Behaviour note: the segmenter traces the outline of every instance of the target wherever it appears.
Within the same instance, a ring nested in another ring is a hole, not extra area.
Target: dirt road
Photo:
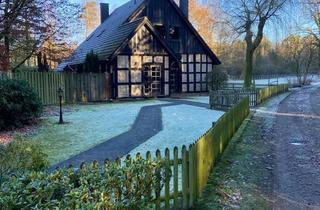
[[[274,97],[256,109],[252,117],[246,120],[247,124],[238,138],[236,135],[229,145],[220,162],[216,165],[201,199],[195,209],[263,209],[288,210],[320,210],[320,85],[296,90]]]
[[[320,86],[315,86],[294,91],[280,103],[277,112],[270,112],[270,114],[276,116],[272,129],[268,136],[273,145],[273,153],[274,167],[273,171],[274,181],[273,209],[288,209],[292,210],[299,209],[320,209]]]

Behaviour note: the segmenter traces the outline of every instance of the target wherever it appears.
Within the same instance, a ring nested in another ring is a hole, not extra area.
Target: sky
[[[290,17],[285,18],[284,22],[280,23],[269,23],[267,27],[265,28],[265,32],[269,39],[270,40],[274,43],[280,42],[282,40],[291,33],[297,33],[297,25],[303,25],[302,21],[303,19],[301,11],[298,11],[302,9],[300,8],[290,8],[288,12],[292,14],[297,14],[294,16],[290,15]],[[116,8],[129,1],[130,0],[97,0],[98,3],[109,3],[110,5],[110,13]],[[77,36],[78,41],[80,42],[85,39],[85,37],[80,35],[81,36]],[[81,3],[83,4],[86,0],[72,0],[74,2]]]
[[[129,1],[127,0],[97,0],[98,3],[109,3],[110,5],[110,12],[111,12],[116,8]],[[86,1],[84,0],[75,0],[75,1],[83,3]]]

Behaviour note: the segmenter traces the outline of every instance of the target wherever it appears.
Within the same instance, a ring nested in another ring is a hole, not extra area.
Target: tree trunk
[[[247,42],[246,57],[246,63],[244,79],[244,87],[246,88],[250,88],[252,84],[253,75],[253,63],[254,51],[252,50],[252,46],[248,45],[248,43]]]
[[[246,37],[245,39],[247,47],[246,50],[246,64],[245,75],[244,88],[249,88],[252,86],[253,74],[253,63],[254,53],[260,44],[263,38],[263,32],[265,24],[268,18],[264,17],[260,17],[258,25],[258,29],[257,34],[255,39],[253,41],[253,34],[251,30],[253,22],[252,21],[248,21],[245,28],[246,28]],[[251,20],[250,17],[249,20]]]
[[[4,49],[4,53],[1,55],[3,56],[2,61],[2,68],[4,72],[9,72],[10,68],[10,43],[9,39],[10,33],[10,25],[8,22],[8,20],[5,20],[3,23],[3,31]],[[4,14],[5,18],[7,16],[9,12],[9,8],[10,2],[9,0],[6,0],[5,5]]]

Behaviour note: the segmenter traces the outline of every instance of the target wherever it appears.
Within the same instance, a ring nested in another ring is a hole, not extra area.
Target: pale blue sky
[[[297,24],[301,25],[304,23],[301,23],[303,18],[302,19],[301,14],[299,11],[300,8],[290,8],[291,12],[297,14],[293,17],[285,18],[284,22],[280,24],[281,25],[279,28],[279,23],[275,24],[269,23],[267,27],[266,28],[265,32],[269,39],[274,43],[278,42],[280,41],[290,33],[297,33],[297,28]],[[109,3],[110,5],[110,12],[111,12],[116,8],[129,1],[130,0],[97,0],[99,4],[101,2],[105,3]],[[84,0],[71,0],[71,1],[80,3],[84,3],[86,1]],[[85,38],[80,35],[81,36],[77,36],[80,41],[80,42]],[[295,12],[291,11],[293,10],[297,10]]]
[[[109,3],[110,5],[110,10],[112,11],[117,7],[118,7],[127,2],[129,1],[127,0],[97,0],[100,4],[100,2],[105,3]],[[75,1],[83,3],[86,1],[84,0],[73,0]]]

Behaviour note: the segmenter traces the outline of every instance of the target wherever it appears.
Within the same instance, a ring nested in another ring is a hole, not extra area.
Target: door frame
[[[164,71],[163,64],[155,63],[147,63],[143,65],[143,76],[142,80],[143,84],[143,96],[149,98],[160,97],[165,95],[164,92]],[[160,86],[159,91],[156,95],[153,91],[152,85],[153,85],[155,81],[153,78],[153,77],[157,77],[157,75],[153,76],[152,73],[152,69],[154,67],[159,69],[160,76],[159,81],[158,80]],[[149,94],[147,94],[146,89],[150,89],[149,92]],[[145,69],[148,68],[148,70]]]

